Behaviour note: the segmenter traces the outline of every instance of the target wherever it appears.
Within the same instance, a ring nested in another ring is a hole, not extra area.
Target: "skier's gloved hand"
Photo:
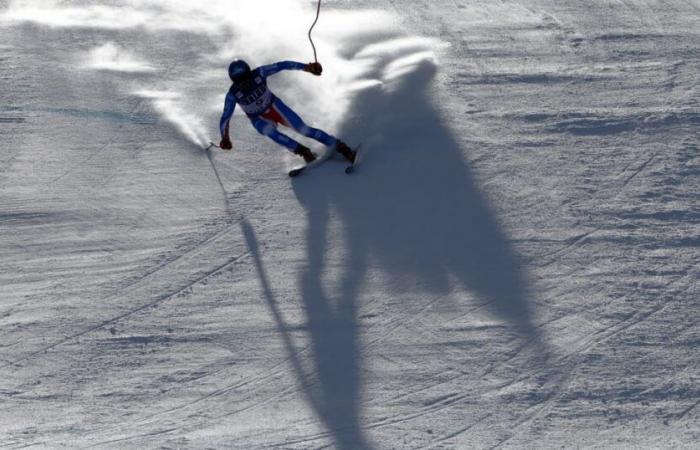
[[[221,141],[220,144],[220,148],[224,150],[231,150],[232,148],[232,144],[229,138],[228,137],[224,137]]]
[[[323,69],[321,64],[317,62],[312,62],[314,63],[309,63],[305,66],[304,70],[317,76],[321,76]]]

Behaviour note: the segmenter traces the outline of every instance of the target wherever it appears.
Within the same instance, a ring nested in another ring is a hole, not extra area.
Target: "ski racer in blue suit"
[[[284,70],[302,70],[320,76],[323,70],[320,62],[306,64],[290,61],[285,61],[259,67],[253,70],[244,60],[234,60],[229,67],[229,74],[232,84],[226,96],[224,109],[220,122],[221,139],[220,147],[227,150],[232,148],[229,132],[230,122],[237,103],[246,114],[256,130],[304,159],[308,164],[317,158],[309,149],[278,130],[278,124],[290,128],[302,135],[316,140],[326,146],[333,147],[349,161],[354,162],[356,153],[340,140],[322,130],[310,127],[290,108],[270,91],[267,85],[267,77]]]

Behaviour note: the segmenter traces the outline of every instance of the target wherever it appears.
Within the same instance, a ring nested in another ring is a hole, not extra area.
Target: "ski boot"
[[[338,140],[335,148],[337,152],[347,159],[350,163],[354,163],[356,158],[356,152],[343,142]]]
[[[311,153],[310,149],[302,145],[299,145],[297,149],[294,152],[295,154],[300,156],[303,157],[304,161],[308,164],[316,160],[316,156],[312,151]]]

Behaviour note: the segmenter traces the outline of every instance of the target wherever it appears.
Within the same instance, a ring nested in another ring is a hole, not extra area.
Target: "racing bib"
[[[237,102],[246,114],[251,115],[256,115],[262,113],[269,108],[273,100],[273,95],[267,86],[267,84],[262,77],[255,77],[254,80],[255,85],[253,89],[245,91],[239,90],[236,94]]]

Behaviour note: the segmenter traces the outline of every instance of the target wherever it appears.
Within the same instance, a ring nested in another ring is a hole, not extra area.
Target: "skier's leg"
[[[273,104],[270,108],[270,112],[276,122],[295,129],[297,132],[307,137],[312,138],[330,147],[334,148],[350,162],[354,164],[356,157],[356,151],[340,140],[328,134],[322,130],[309,127],[294,111],[278,98],[276,98]]]
[[[310,127],[290,108],[278,98],[276,98],[271,108],[275,110],[285,121],[280,123],[293,129],[302,135],[316,140],[327,146],[332,147],[336,145],[337,140],[334,136],[330,135],[322,130]]]
[[[291,152],[295,152],[300,145],[300,144],[285,134],[279,132],[275,123],[258,117],[259,118],[251,119],[252,124],[259,133],[268,137],[280,145],[286,148]]]
[[[266,119],[259,117],[251,120],[253,125],[259,133],[268,137],[277,143],[283,146],[293,153],[304,158],[305,162],[310,163],[316,159],[316,155],[310,151],[308,147],[300,144],[277,130],[276,123]]]

